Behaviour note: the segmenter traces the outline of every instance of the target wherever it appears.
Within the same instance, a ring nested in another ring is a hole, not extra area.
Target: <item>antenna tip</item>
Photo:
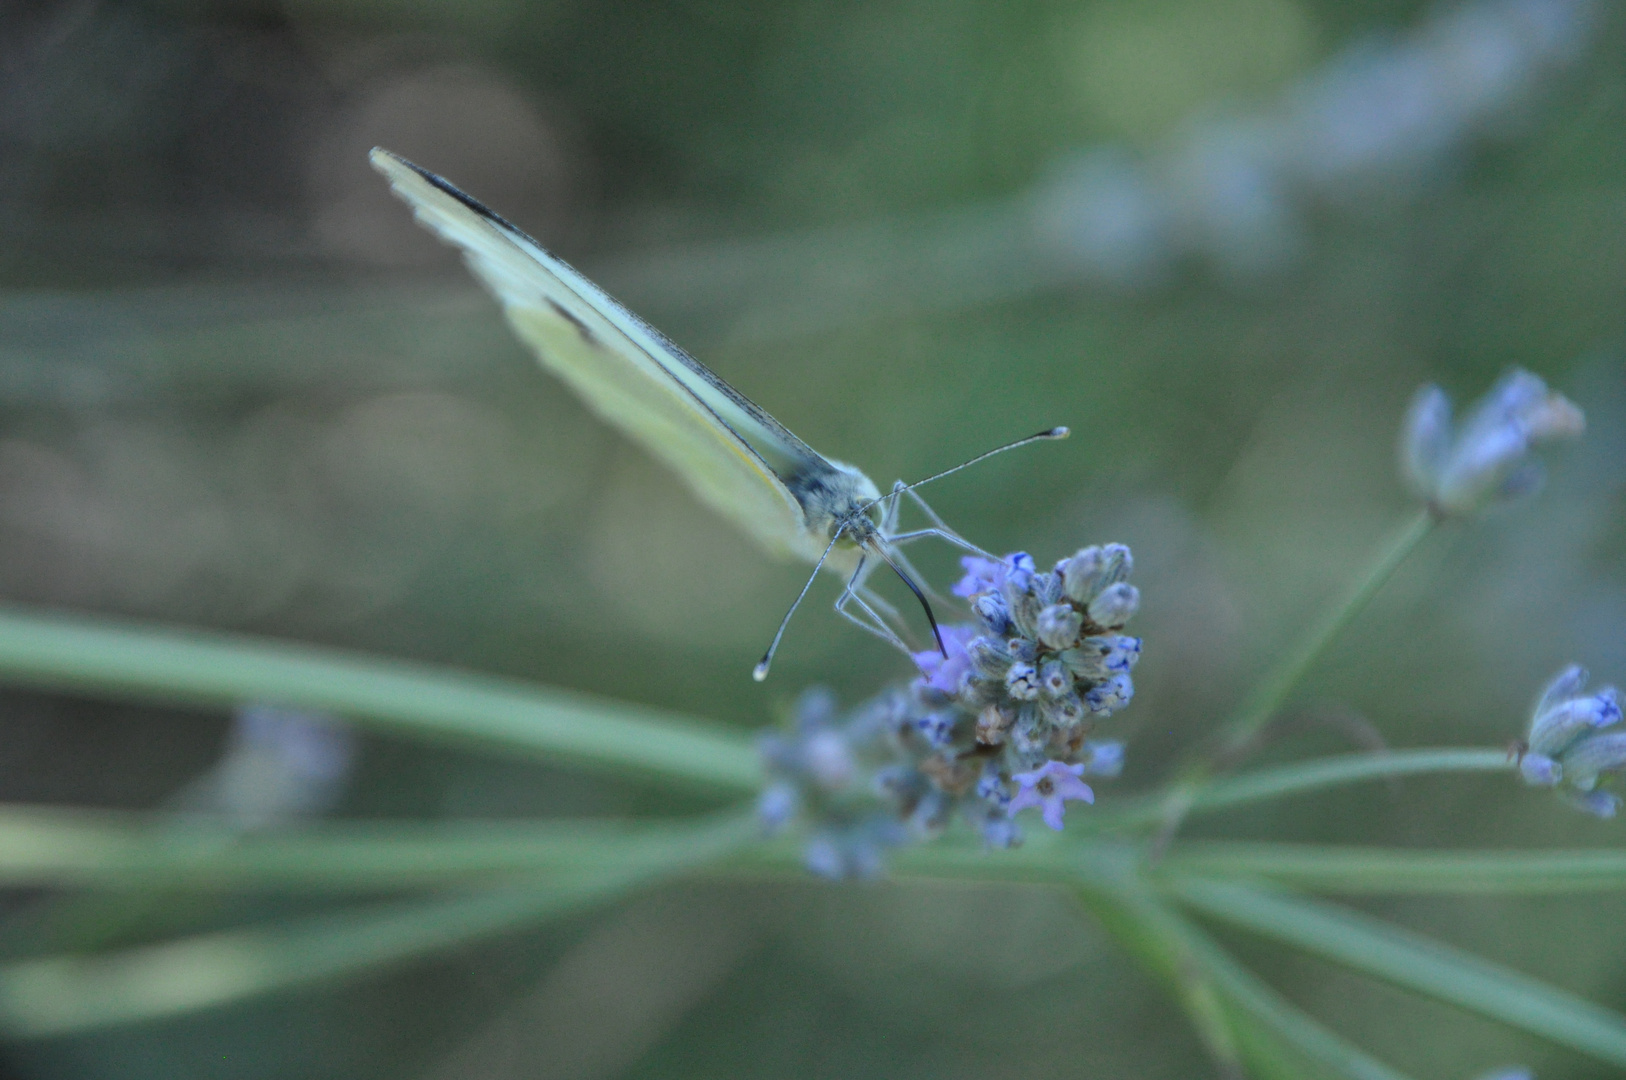
[[[1057,426],[1046,432],[1044,437],[1052,439],[1064,439],[1070,436],[1070,428],[1063,426]]]
[[[768,677],[771,661],[767,658],[763,658],[754,668],[752,674],[753,680],[757,682],[762,682]]]

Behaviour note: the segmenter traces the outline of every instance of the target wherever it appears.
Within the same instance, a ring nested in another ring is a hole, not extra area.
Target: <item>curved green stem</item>
[[[1351,783],[1413,775],[1456,772],[1511,772],[1513,766],[1504,748],[1428,748],[1343,755],[1260,769],[1212,780],[1193,790],[1184,813],[1202,813]],[[1082,818],[1089,827],[1103,830],[1141,827],[1165,822],[1169,795],[1154,793],[1111,803]]]
[[[1391,535],[1362,574],[1332,602],[1311,627],[1272,665],[1223,725],[1217,753],[1222,757],[1244,750],[1280,708],[1284,701],[1329,644],[1368,604],[1404,560],[1430,532],[1438,520],[1426,511],[1421,511]]]
[[[1248,748],[1330,643],[1367,605],[1405,559],[1432,530],[1438,520],[1425,509],[1399,527],[1380,548],[1363,573],[1326,608],[1314,624],[1291,645],[1265,673],[1222,726],[1213,753],[1194,762],[1164,795],[1160,846],[1167,843],[1192,808],[1216,766],[1216,758],[1221,761],[1238,756]]]
[[[228,708],[254,701],[324,711],[386,730],[549,760],[563,760],[739,792],[753,792],[760,784],[760,763],[748,736],[661,711],[507,679],[267,639],[0,607],[0,681],[42,689]]]

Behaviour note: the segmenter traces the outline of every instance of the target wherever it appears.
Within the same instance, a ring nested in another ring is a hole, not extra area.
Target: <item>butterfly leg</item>
[[[928,519],[931,527],[898,533],[894,532],[901,498],[892,498],[882,524],[883,534],[892,545],[898,546],[926,537],[935,537],[972,554],[998,562],[999,558],[967,540],[955,530],[915,491],[900,481],[895,482],[892,495],[907,495]]]
[[[868,555],[860,557],[859,563],[834,605],[837,613],[860,628],[888,642],[907,655],[914,655],[901,637],[893,631],[870,604],[863,594],[870,594],[872,599],[880,599],[863,585],[867,577]],[[848,609],[849,603],[855,603],[868,618],[863,618]],[[897,615],[896,610],[892,609],[893,616]]]

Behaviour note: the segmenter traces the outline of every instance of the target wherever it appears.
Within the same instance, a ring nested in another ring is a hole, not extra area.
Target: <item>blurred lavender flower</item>
[[[322,715],[261,705],[241,707],[233,717],[224,755],[216,765],[177,794],[171,802],[182,809],[225,815],[244,829],[266,828],[289,819],[319,814],[331,808],[343,792],[355,754],[354,736],[332,719]]]
[[[1453,430],[1450,401],[1438,386],[1425,386],[1416,393],[1401,430],[1400,452],[1402,474],[1412,489],[1441,517],[1466,516],[1495,503],[1535,491],[1542,482],[1541,466],[1529,453],[1539,444],[1581,434],[1585,425],[1582,410],[1528,371],[1516,369],[1503,376],[1469,414],[1458,429]]]
[[[1116,777],[1124,764],[1121,742],[1088,738],[1097,722],[1128,704],[1134,692],[1131,676],[1142,642],[1119,632],[1139,607],[1139,592],[1127,582],[1133,559],[1127,546],[1112,544],[1083,549],[1043,573],[1025,552],[994,560],[968,556],[954,594],[966,599],[973,622],[942,627],[945,655],[933,649],[915,655],[919,677],[843,715],[823,690],[805,693],[796,707],[792,732],[765,735],[759,745],[770,776],[758,805],[765,826],[777,831],[800,821],[810,830],[803,857],[810,870],[831,877],[873,876],[886,848],[937,836],[957,815],[973,827],[990,847],[1005,848],[1022,842],[1013,814],[1029,806],[1041,806],[1046,824],[1060,829],[1066,800],[1094,801],[1082,776]]]
[[[1160,147],[1140,158],[1112,145],[1079,150],[1038,183],[1028,209],[1036,242],[1064,274],[1130,289],[1157,285],[1185,258],[1201,259],[1232,281],[1256,280],[1289,266],[1305,247],[1302,224],[1318,201],[1361,207],[1414,194],[1450,171],[1476,139],[1505,133],[1552,76],[1576,61],[1596,20],[1596,0],[1472,0],[1450,8],[1437,8],[1410,32],[1374,34],[1355,41],[1289,87],[1278,104],[1249,113],[1228,112],[1196,117]]]
[[[1534,709],[1528,732],[1517,757],[1520,775],[1528,785],[1558,788],[1571,804],[1598,817],[1613,817],[1621,804],[1618,796],[1597,789],[1602,774],[1626,768],[1626,732],[1603,732],[1623,719],[1616,689],[1610,686],[1593,693],[1584,693],[1587,671],[1576,664],[1563,670],[1546,688]]]
[[[1504,1066],[1489,1071],[1480,1075],[1476,1080],[1535,1080],[1535,1073],[1526,1066]]]

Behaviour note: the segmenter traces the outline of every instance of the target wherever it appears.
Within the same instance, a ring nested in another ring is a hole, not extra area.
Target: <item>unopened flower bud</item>
[[[1626,766],[1626,733],[1592,735],[1582,739],[1564,753],[1562,759],[1565,781],[1582,791],[1589,791],[1595,786],[1600,773],[1618,770]]]
[[[1004,743],[1008,731],[1015,719],[1012,714],[996,705],[991,704],[984,707],[979,714],[976,722],[975,735],[978,743],[987,746],[996,746]]]
[[[1122,742],[1114,740],[1094,740],[1084,743],[1089,755],[1085,761],[1085,774],[1113,778],[1121,774],[1124,762],[1124,746]]]
[[[974,613],[991,634],[1002,636],[1010,633],[1011,623],[1009,608],[1002,594],[998,592],[989,592],[977,596],[971,606]]]
[[[1449,398],[1439,386],[1425,385],[1414,395],[1402,427],[1400,454],[1402,474],[1408,485],[1415,493],[1426,499],[1432,499],[1437,480],[1450,448],[1451,428],[1451,409]]]
[[[767,832],[774,833],[781,831],[795,818],[800,808],[800,795],[795,785],[788,782],[781,781],[772,783],[765,787],[759,797],[757,809],[758,816]]]
[[[1039,612],[1036,623],[1039,640],[1050,649],[1065,650],[1077,643],[1083,622],[1083,616],[1070,604],[1054,603]]]
[[[1118,675],[1093,687],[1084,696],[1085,705],[1095,714],[1105,716],[1127,705],[1133,696],[1133,685],[1128,676]]]
[[[1043,701],[1041,707],[1047,719],[1064,732],[1071,732],[1084,722],[1088,714],[1082,701],[1076,693],[1070,692],[1062,696]]]
[[[837,731],[829,729],[812,733],[807,740],[805,749],[807,772],[819,786],[831,791],[841,790],[853,780],[855,765],[846,739]]]
[[[1139,591],[1132,585],[1121,582],[1108,587],[1089,603],[1088,613],[1092,622],[1101,627],[1116,628],[1128,622],[1139,609]]]
[[[1042,692],[1049,698],[1058,699],[1072,692],[1073,677],[1063,663],[1054,660],[1045,662],[1039,670],[1039,682]]]
[[[1533,786],[1548,787],[1557,786],[1562,776],[1562,767],[1551,758],[1543,754],[1532,752],[1525,752],[1519,760],[1519,770],[1526,783]]]
[[[1132,570],[1132,556],[1128,547],[1121,544],[1109,544],[1102,546],[1093,546],[1082,549],[1067,561],[1063,570],[1064,589],[1067,595],[1077,602],[1086,604],[1105,588],[1127,578]]]

